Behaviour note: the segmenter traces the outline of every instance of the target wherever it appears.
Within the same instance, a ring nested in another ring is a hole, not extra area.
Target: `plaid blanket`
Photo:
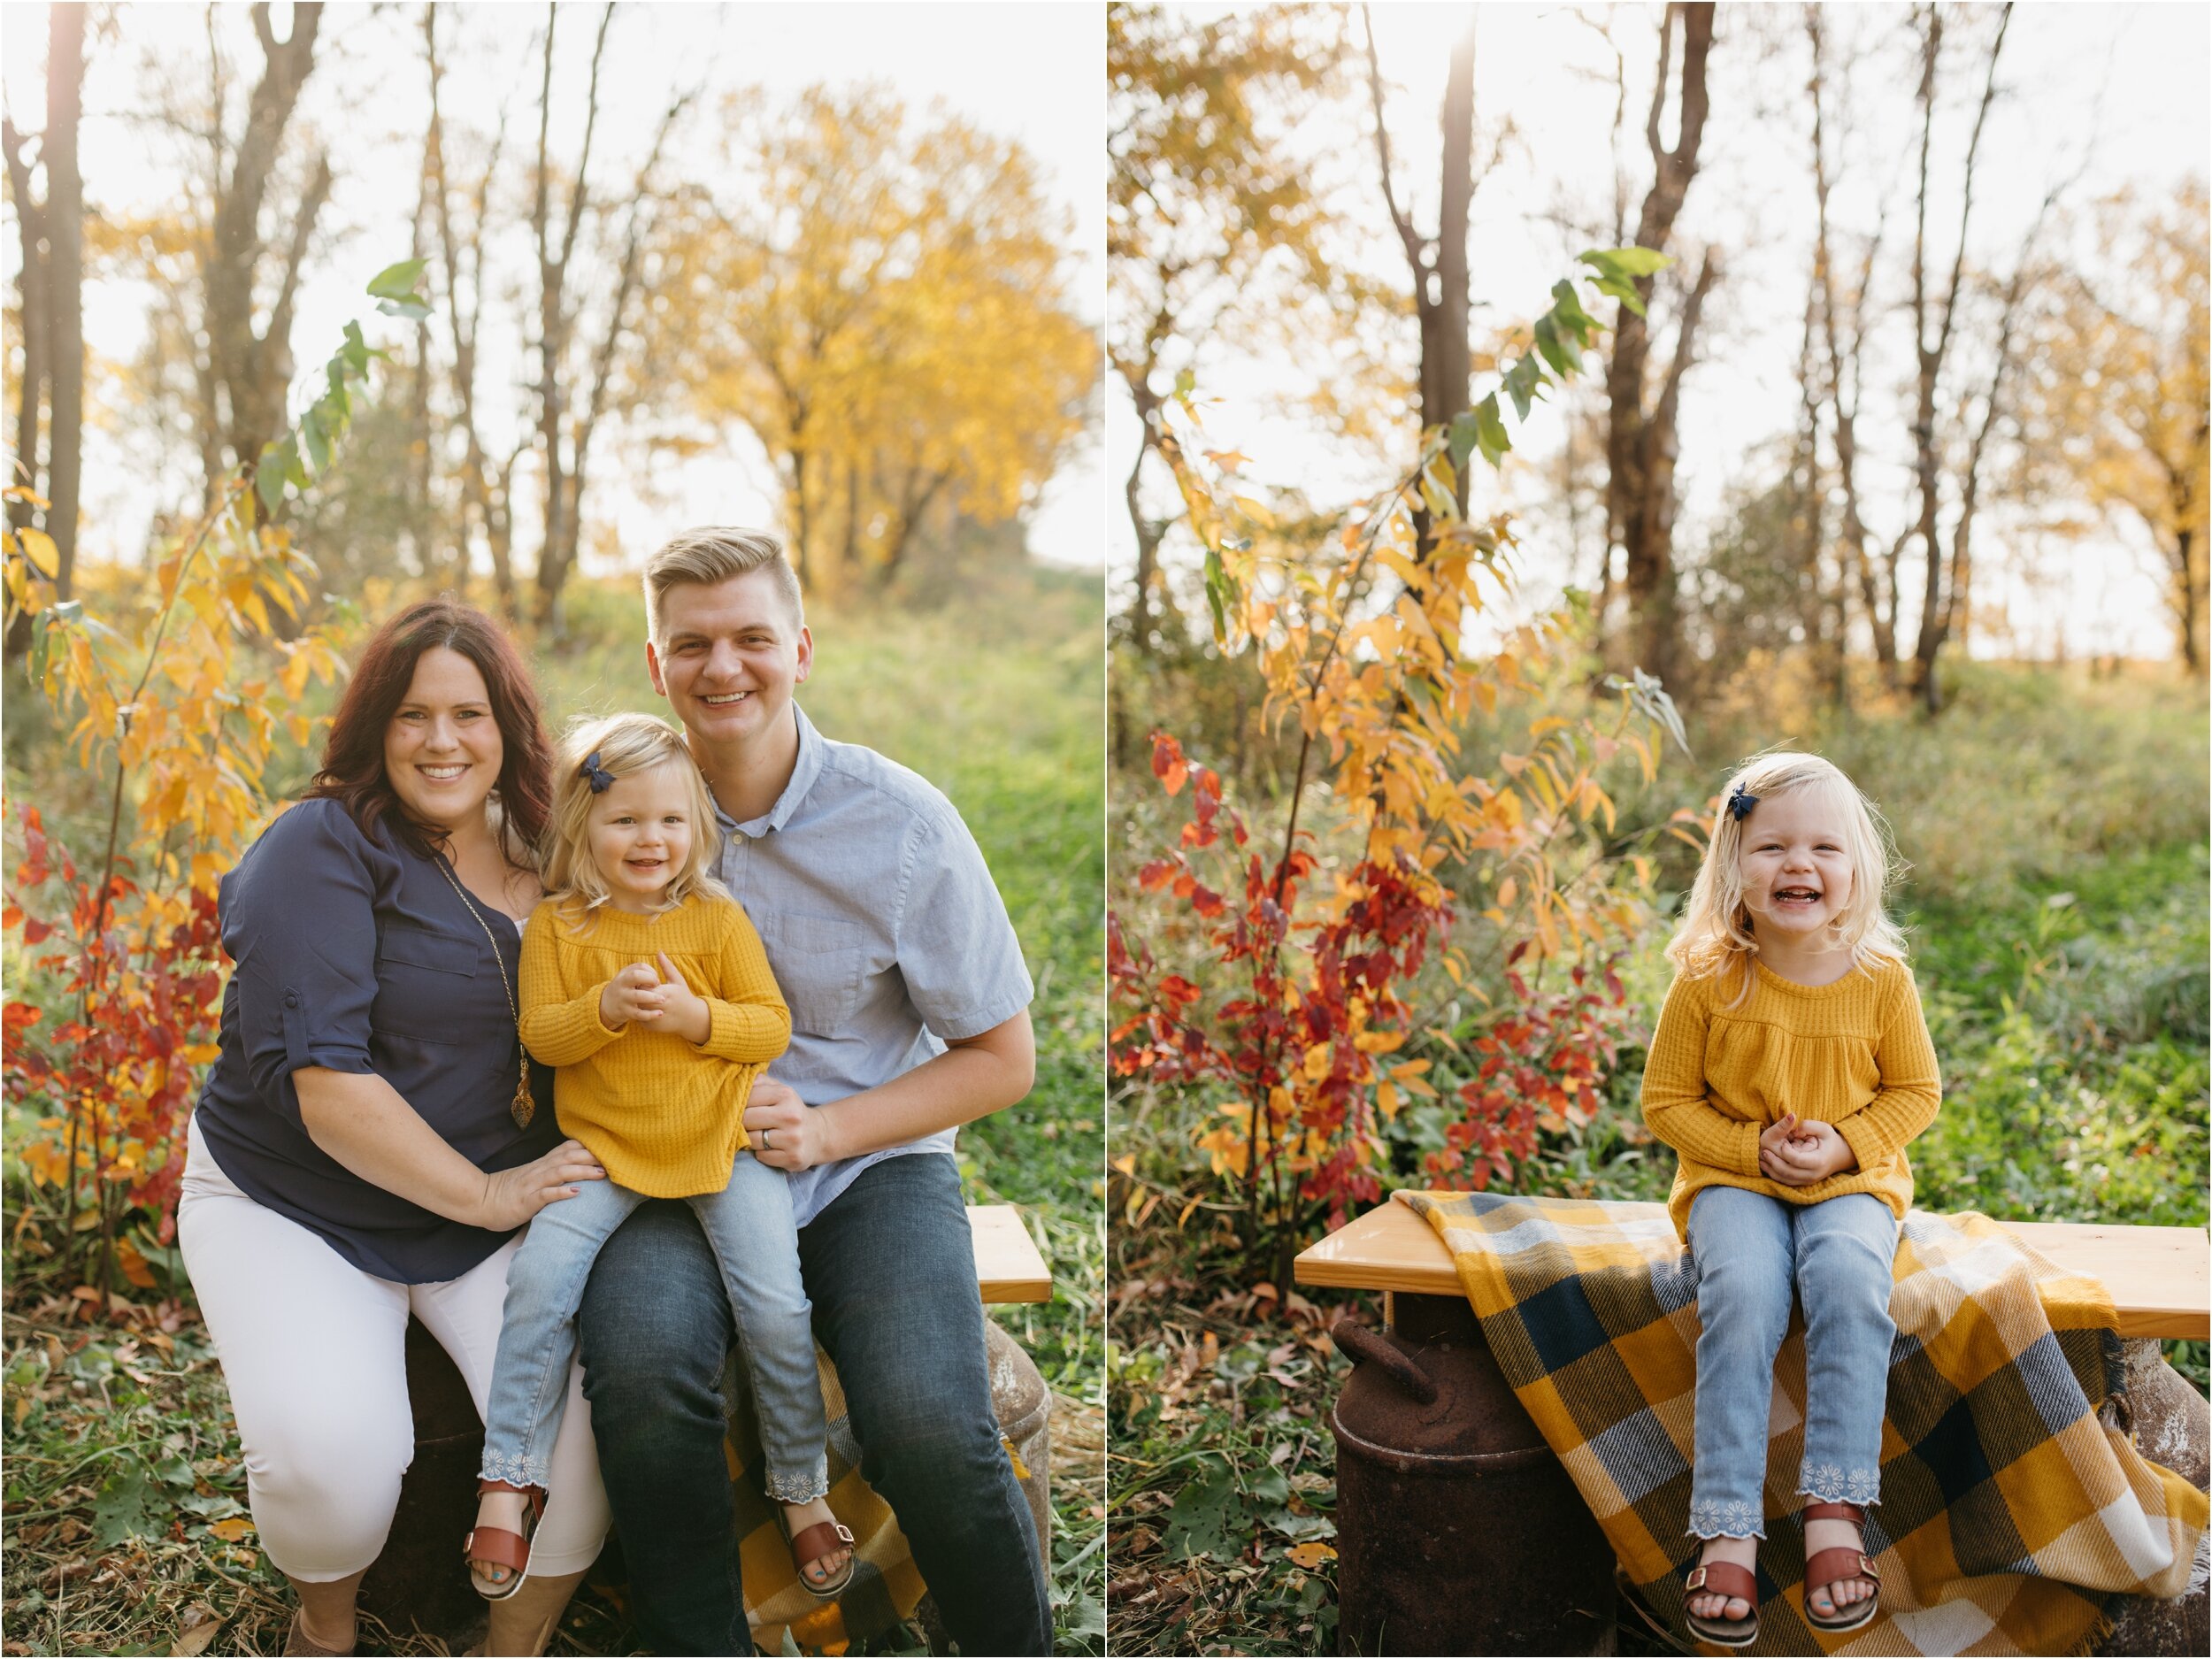
[[[818,1345],[815,1356],[828,1427],[829,1502],[836,1517],[855,1533],[856,1572],[852,1582],[834,1602],[818,1601],[800,1582],[779,1521],[779,1508],[768,1500],[756,1474],[761,1454],[753,1403],[733,1353],[723,1379],[723,1398],[729,1402],[725,1451],[731,1478],[748,1622],[761,1651],[841,1654],[850,1646],[872,1642],[912,1616],[927,1589],[893,1512],[858,1471],[859,1453],[836,1368]],[[1010,1442],[1000,1440],[1020,1479],[1029,1474]]]
[[[2128,1438],[2121,1345],[2110,1295],[2098,1282],[2064,1275],[1985,1216],[1909,1213],[1896,1253],[1893,1347],[1883,1437],[1881,1505],[1870,1511],[1864,1543],[1882,1573],[1882,1617],[1837,1642],[1836,1651],[1871,1655],[2063,1655],[2085,1650],[2106,1630],[2105,1599],[2115,1592],[2169,1598],[2184,1593],[2206,1543],[2208,1499],[2180,1477],[2140,1457]],[[1502,1372],[1570,1472],[1643,1598],[1686,1644],[1679,1585],[1699,1547],[1686,1533],[1698,1316],[1690,1260],[1662,1206],[1459,1194],[1400,1194],[1443,1236]],[[1795,1318],[1777,1361],[1766,1488],[1767,1540],[1759,1552],[1762,1635],[1754,1653],[1806,1654],[1830,1650],[1802,1617],[1803,1543],[1795,1488],[1802,1446],[1804,1362],[1801,1320]]]
[[[849,1645],[871,1641],[914,1613],[926,1587],[889,1506],[865,1483],[858,1471],[859,1452],[835,1368],[818,1347],[817,1364],[828,1425],[829,1500],[835,1516],[856,1534],[856,1569],[852,1583],[836,1601],[819,1601],[800,1584],[779,1519],[779,1508],[766,1498],[757,1474],[761,1454],[750,1394],[733,1356],[723,1393],[730,1405],[726,1449],[732,1481],[748,1617],[756,1644],[765,1652],[843,1653]]]

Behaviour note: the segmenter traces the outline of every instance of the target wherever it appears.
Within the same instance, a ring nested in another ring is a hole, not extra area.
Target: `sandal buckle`
[[[1694,1592],[1704,1588],[1707,1571],[1704,1565],[1700,1565],[1686,1577],[1685,1585],[1686,1590]]]

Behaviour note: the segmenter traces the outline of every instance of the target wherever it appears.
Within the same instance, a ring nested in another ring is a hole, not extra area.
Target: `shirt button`
[[[296,992],[287,992],[284,1000],[286,1007],[296,1008],[299,1004],[299,997]]]

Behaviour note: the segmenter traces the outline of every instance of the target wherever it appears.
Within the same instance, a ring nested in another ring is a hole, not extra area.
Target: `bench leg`
[[[1018,1479],[1033,1516],[1042,1563],[1048,1578],[1051,1566],[1050,1532],[1052,1515],[1049,1489],[1051,1394],[1036,1365],[1022,1348],[995,1323],[987,1318],[987,1352],[994,1409],[1002,1434],[1018,1462]]]
[[[2208,1442],[2212,1442],[2212,1405],[2164,1362],[2160,1343],[2144,1339],[2127,1341],[2127,1367],[2136,1446],[2145,1457],[2176,1471],[2201,1490],[2208,1487]],[[2212,1609],[2208,1609],[2207,1587],[2200,1584],[2193,1593],[2169,1602],[2127,1597],[2120,1605],[2112,1632],[2095,1650],[2101,1655],[2201,1655],[2212,1650]]]

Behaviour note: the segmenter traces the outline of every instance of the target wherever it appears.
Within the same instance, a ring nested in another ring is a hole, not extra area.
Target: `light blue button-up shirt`
[[[717,810],[724,841],[718,873],[757,926],[794,1019],[790,1050],[768,1071],[814,1107],[881,1085],[1023,1010],[1033,989],[1007,912],[976,842],[949,799],[923,778],[864,747],[825,740],[794,703],[800,744],[788,785],[767,815],[740,824]],[[795,1218],[803,1227],[872,1164],[902,1154],[953,1152],[956,1131],[949,1130],[791,1176]]]

